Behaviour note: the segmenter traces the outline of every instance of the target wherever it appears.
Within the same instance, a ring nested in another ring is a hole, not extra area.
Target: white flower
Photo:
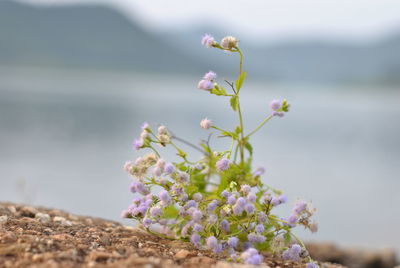
[[[233,48],[237,47],[238,43],[238,41],[235,37],[231,36],[225,36],[221,41],[221,46],[225,49],[231,50]]]
[[[200,124],[201,128],[208,130],[212,125],[212,121],[207,118],[203,118],[205,119],[201,120]]]

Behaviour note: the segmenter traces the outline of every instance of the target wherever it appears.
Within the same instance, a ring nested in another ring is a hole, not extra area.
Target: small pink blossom
[[[206,80],[207,80],[211,81],[216,79],[217,76],[215,72],[211,71],[210,71],[206,73],[203,78]]]
[[[210,48],[215,44],[215,40],[214,37],[208,34],[205,34],[203,37],[201,42],[202,44],[203,45],[209,48]]]
[[[212,121],[207,118],[203,118],[205,119],[201,120],[200,124],[201,128],[208,130],[212,125]]]
[[[206,90],[208,91],[214,88],[214,84],[211,81],[207,80],[201,80],[200,82],[199,80],[198,87],[200,89]]]
[[[270,104],[270,108],[274,111],[278,110],[281,106],[281,102],[278,100],[275,99],[271,101]]]

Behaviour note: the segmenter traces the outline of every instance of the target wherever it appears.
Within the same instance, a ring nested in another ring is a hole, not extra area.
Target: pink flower
[[[217,76],[215,72],[211,71],[210,71],[206,73],[203,78],[206,80],[207,80],[211,81],[216,79]]]
[[[199,80],[198,87],[200,89],[206,90],[208,91],[214,88],[214,84],[211,81],[207,80],[201,80],[200,82]]]
[[[230,161],[228,159],[224,158],[217,161],[216,166],[219,171],[223,171],[228,169],[230,165]]]
[[[133,166],[132,162],[130,161],[126,161],[128,162],[125,162],[124,166],[124,170],[128,172],[130,172]]]
[[[212,121],[207,118],[206,118],[202,120],[201,120],[200,124],[201,128],[208,130],[212,125]]]
[[[209,48],[210,48],[215,44],[215,40],[214,37],[208,34],[205,34],[203,37],[201,42],[202,44],[203,45]]]

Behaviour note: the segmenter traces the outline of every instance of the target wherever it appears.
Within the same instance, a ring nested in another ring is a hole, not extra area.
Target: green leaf
[[[164,208],[163,212],[163,216],[166,218],[174,218],[178,215],[178,211],[175,207],[171,205],[172,206],[168,206]]]
[[[250,143],[248,142],[245,143],[245,147],[249,152],[251,156],[253,153],[253,149]]]
[[[236,111],[238,110],[238,105],[239,105],[238,101],[238,97],[236,96],[232,96],[230,100],[230,104],[233,110]]]
[[[246,73],[245,71],[241,73],[236,81],[236,88],[237,92],[239,92],[247,75],[247,71]]]

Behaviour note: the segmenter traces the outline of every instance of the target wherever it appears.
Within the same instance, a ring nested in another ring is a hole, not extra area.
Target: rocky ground
[[[136,228],[124,226],[118,223],[97,218],[78,216],[58,210],[41,208],[8,203],[0,203],[0,267],[124,267],[138,267],[152,268],[160,267],[233,268],[251,267],[247,265],[228,263],[221,257],[204,250],[198,250],[188,243],[160,238]],[[309,244],[310,254],[316,259],[322,261],[319,267],[332,268],[339,268],[344,266],[328,262],[341,263],[350,267],[360,268],[365,267],[372,268],[395,267],[395,257],[393,252],[373,253],[362,251],[352,251],[340,249],[330,244]],[[258,267],[295,268],[304,267],[306,265],[284,261],[277,257],[265,255],[265,264]]]

